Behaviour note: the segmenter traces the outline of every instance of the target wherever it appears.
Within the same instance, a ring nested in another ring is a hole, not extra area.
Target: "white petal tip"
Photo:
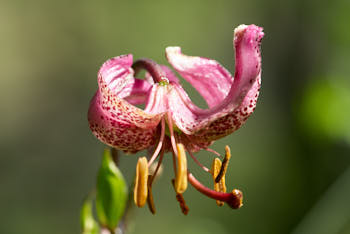
[[[240,25],[234,29],[234,34],[236,35],[243,32],[248,26],[244,24],[242,24]]]
[[[177,46],[170,46],[166,48],[166,54],[181,53],[181,48]]]

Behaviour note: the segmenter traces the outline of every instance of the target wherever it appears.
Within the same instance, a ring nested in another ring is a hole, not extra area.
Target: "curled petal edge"
[[[170,93],[169,106],[172,116],[177,127],[187,135],[194,135],[199,141],[203,141],[215,140],[231,133],[239,128],[247,119],[254,110],[260,87],[261,65],[260,45],[263,35],[262,28],[254,25],[241,25],[234,30],[234,45],[236,56],[235,74],[233,82],[227,95],[220,103],[208,109],[201,109],[191,102],[191,101],[180,85],[174,85],[173,89]]]
[[[137,97],[146,102],[146,106],[153,106],[156,101],[153,94],[158,91],[156,86],[148,85],[144,82],[133,78],[134,72],[131,68],[133,60],[131,55],[125,55],[110,59],[103,64],[98,74],[98,90],[90,103],[88,114],[89,125],[94,135],[99,139],[106,144],[124,151],[128,153],[133,153],[147,148],[154,143],[156,133],[156,129],[163,114],[161,113],[154,114],[146,112],[134,106],[127,101],[130,96],[134,96],[134,102],[140,102]],[[136,96],[131,94],[137,94]]]

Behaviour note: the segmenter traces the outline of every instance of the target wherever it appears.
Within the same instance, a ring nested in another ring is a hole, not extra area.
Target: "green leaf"
[[[92,207],[92,199],[89,197],[84,200],[81,210],[80,217],[80,218],[82,233],[85,234],[98,234],[99,232],[99,228],[98,224],[95,220],[93,216]]]
[[[98,218],[101,225],[111,230],[115,229],[124,212],[127,200],[127,187],[123,176],[113,161],[109,150],[105,149],[103,157],[102,164],[98,173],[97,180],[96,208]]]

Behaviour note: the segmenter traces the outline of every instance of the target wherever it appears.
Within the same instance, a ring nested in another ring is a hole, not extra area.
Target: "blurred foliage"
[[[304,129],[305,133],[314,138],[331,138],[327,140],[336,141],[346,140],[350,145],[350,126],[349,122],[350,116],[350,88],[346,84],[342,84],[339,82],[335,82],[329,83],[325,81],[313,82],[310,86],[306,88],[305,92],[302,98],[303,101],[300,107],[300,111],[298,111],[301,124]]]
[[[83,234],[98,234],[99,232],[99,228],[98,224],[94,218],[93,213],[93,201],[91,197],[89,197],[84,200],[81,210],[80,218],[81,222],[81,229]]]
[[[0,134],[0,182],[2,186],[0,196],[0,233],[79,233],[78,210],[84,196],[93,186],[104,146],[93,137],[88,128],[86,114],[89,102],[97,87],[96,74],[101,64],[108,58],[131,52],[135,58],[148,57],[165,64],[164,51],[166,46],[181,46],[185,54],[209,57],[217,60],[233,73],[232,33],[236,25],[253,23],[264,27],[266,35],[262,43],[262,88],[256,111],[239,131],[214,143],[212,148],[222,153],[225,145],[229,144],[232,150],[232,158],[226,179],[228,188],[238,188],[244,192],[244,206],[237,212],[226,207],[218,208],[215,202],[200,195],[190,187],[184,195],[191,212],[184,218],[179,210],[170,182],[172,176],[171,157],[165,157],[163,178],[154,186],[153,192],[158,214],[154,216],[145,209],[138,209],[133,218],[136,233],[207,233],[286,233],[316,229],[300,228],[313,223],[321,230],[330,230],[335,233],[350,233],[349,202],[331,194],[342,195],[350,180],[346,173],[350,164],[349,145],[343,141],[350,124],[345,121],[349,115],[347,100],[349,91],[350,32],[348,28],[350,4],[347,0],[326,1],[276,0],[160,1],[87,0],[83,1],[5,0],[0,2],[1,67],[0,105],[1,109]],[[137,157],[144,156],[142,152],[133,156],[122,156],[120,167],[129,185],[132,181]],[[211,178],[198,169],[193,171],[205,184],[210,185]],[[197,93],[182,81],[196,104],[203,102]],[[202,151],[197,155],[203,164],[210,165],[212,157]],[[321,144],[314,144],[320,135],[323,139]],[[326,213],[338,218],[327,219]],[[326,102],[330,108],[321,108]]]

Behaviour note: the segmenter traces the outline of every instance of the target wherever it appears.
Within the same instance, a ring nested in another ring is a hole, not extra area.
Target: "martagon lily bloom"
[[[103,64],[98,73],[98,89],[90,104],[88,115],[89,125],[94,135],[105,144],[128,153],[135,153],[142,150],[147,149],[149,153],[148,157],[140,157],[137,164],[134,192],[134,201],[137,206],[142,207],[147,201],[151,212],[155,213],[152,191],[152,184],[162,162],[164,155],[168,151],[172,152],[175,177],[173,184],[176,193],[176,197],[184,214],[189,211],[182,195],[186,190],[188,182],[201,193],[216,200],[220,206],[226,203],[232,208],[236,209],[242,206],[242,193],[237,188],[230,192],[226,192],[225,175],[230,156],[229,146],[225,148],[225,156],[220,160],[220,154],[213,150],[208,148],[214,141],[230,134],[239,128],[248,118],[255,108],[260,88],[261,76],[261,62],[260,45],[263,35],[262,28],[254,25],[241,25],[234,30],[235,66],[235,74],[233,79],[230,73],[217,62],[210,59],[184,55],[179,47],[166,47],[166,58],[175,70],[198,91],[205,100],[209,108],[201,109],[193,103],[170,68],[164,65],[160,65],[149,59],[141,59],[134,62],[131,54],[112,58]],[[201,168],[212,175],[214,183],[213,190],[201,184],[187,168],[186,151]],[[216,156],[210,169],[201,164],[193,153],[202,149],[206,150]],[[146,70],[145,79],[134,78],[142,69]],[[150,167],[158,157],[158,163],[153,173]],[[144,109],[140,109],[136,105],[145,104]]]

